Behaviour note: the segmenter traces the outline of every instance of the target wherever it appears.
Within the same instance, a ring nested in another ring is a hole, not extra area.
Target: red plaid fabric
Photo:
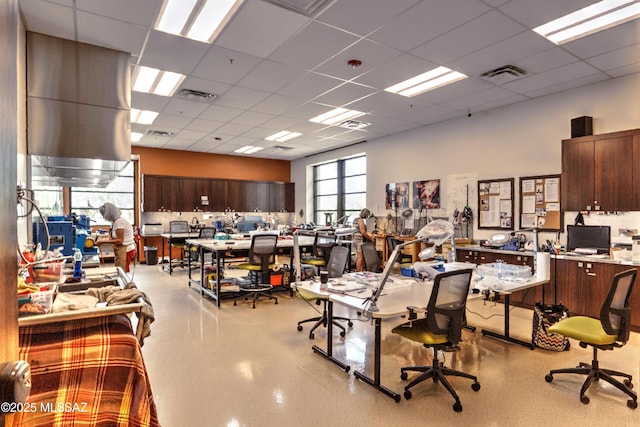
[[[19,328],[20,359],[31,363],[32,389],[25,411],[19,412],[13,420],[16,426],[147,426],[158,426],[157,413],[139,344],[133,332],[129,318],[123,315],[86,319]]]

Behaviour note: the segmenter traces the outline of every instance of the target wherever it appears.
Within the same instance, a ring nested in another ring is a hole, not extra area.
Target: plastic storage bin
[[[489,263],[487,264],[482,264],[477,267],[478,274],[484,276],[493,276],[501,278],[526,278],[532,276],[532,271],[530,266],[509,264],[505,263]]]
[[[146,264],[149,265],[153,265],[157,264],[158,260],[157,259],[157,254],[158,248],[154,246],[145,246],[144,248]]]

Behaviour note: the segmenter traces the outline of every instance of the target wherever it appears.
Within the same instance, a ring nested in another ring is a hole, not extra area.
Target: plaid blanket
[[[129,318],[123,315],[110,316],[25,327],[19,329],[20,359],[31,363],[32,389],[28,402],[14,418],[14,426],[158,426],[157,413],[139,344],[133,332]]]

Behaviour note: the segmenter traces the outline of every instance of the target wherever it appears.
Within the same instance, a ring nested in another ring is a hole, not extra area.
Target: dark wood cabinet
[[[290,212],[295,211],[295,183],[278,183],[255,181],[232,180],[144,175],[143,180],[143,199],[142,208],[144,212],[163,211],[190,212],[198,211],[217,212],[228,210],[239,212],[279,212],[283,210]]]
[[[640,210],[640,184],[634,185],[634,178],[640,178],[640,167],[635,165],[640,164],[640,142],[638,138],[640,130],[634,130],[607,134],[581,137],[562,141],[562,205],[565,210],[574,211],[586,210],[603,211],[621,211]]]

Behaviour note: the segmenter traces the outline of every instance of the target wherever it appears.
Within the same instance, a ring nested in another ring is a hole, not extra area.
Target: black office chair
[[[372,272],[376,272],[376,273],[381,271],[381,263],[380,258],[376,250],[374,243],[370,242],[364,242],[361,247],[362,253],[364,259],[366,271]]]
[[[547,382],[553,381],[553,375],[561,373],[574,373],[588,376],[580,389],[580,401],[585,404],[589,404],[589,398],[584,394],[592,383],[602,379],[625,393],[631,398],[627,402],[627,406],[632,409],[637,409],[637,394],[633,392],[632,375],[599,367],[599,362],[597,358],[597,350],[611,350],[624,346],[629,338],[631,321],[630,298],[637,270],[632,269],[616,274],[613,279],[609,292],[602,306],[599,319],[583,316],[568,317],[553,325],[549,328],[550,332],[557,333],[578,340],[581,347],[585,348],[589,346],[593,346],[593,359],[591,364],[580,362],[579,367],[572,368],[552,370],[544,377]],[[616,376],[625,378],[623,382],[619,381]]]
[[[301,259],[301,263],[311,265],[318,267],[324,267],[328,264],[332,249],[336,244],[336,236],[329,236],[316,233],[312,249],[312,257],[305,257]]]
[[[172,249],[176,248],[180,250],[179,266],[185,267],[186,261],[186,249],[185,251],[186,243],[185,244],[186,238],[173,238],[172,236],[170,243],[170,257],[172,257]],[[187,221],[178,220],[174,221],[170,221],[169,226],[169,230],[170,234],[183,233],[188,233],[190,229],[189,223]],[[174,267],[171,265],[171,269]]]
[[[412,256],[401,252],[399,253],[396,260],[387,259],[387,262],[398,262],[402,265],[403,264],[409,264],[413,262]],[[395,248],[401,241],[397,239],[390,235],[386,235],[387,248],[387,252],[390,256]]]
[[[278,236],[274,234],[255,234],[252,238],[248,259],[248,262],[238,264],[237,269],[249,270],[250,284],[241,286],[240,289],[243,293],[246,300],[249,293],[253,295],[252,308],[255,308],[256,301],[262,296],[275,300],[275,304],[279,304],[277,298],[271,295],[270,273],[275,265],[275,260]],[[234,301],[234,305],[236,305],[238,297]]]
[[[214,239],[217,229],[213,227],[202,227],[199,231],[198,239]],[[193,262],[197,262],[199,259],[199,254],[198,247],[194,245],[190,245],[188,249],[189,258]]]
[[[309,333],[309,339],[314,339],[314,331],[321,325],[326,327],[328,321],[327,302],[327,298],[318,298],[314,295],[309,294],[300,288],[297,293],[304,299],[308,301],[316,300],[316,305],[323,304],[323,310],[321,316],[306,319],[298,322],[297,328],[298,332],[303,330],[302,324],[309,322],[316,322],[311,329]],[[350,251],[347,247],[339,246],[334,246],[332,250],[327,268],[330,278],[341,277],[345,269],[347,261],[350,255]],[[340,336],[344,337],[346,333],[345,327],[337,321],[346,321],[349,327],[353,326],[352,321],[348,318],[333,316],[333,325],[341,329]]]
[[[461,332],[465,323],[466,302],[468,295],[472,273],[472,269],[465,269],[441,273],[435,276],[432,292],[426,309],[415,307],[410,307],[409,321],[393,328],[392,332],[414,341],[422,343],[425,347],[433,349],[434,356],[432,366],[417,366],[401,368],[401,379],[406,380],[408,376],[406,371],[417,371],[422,373],[405,386],[404,397],[409,400],[412,396],[410,389],[419,383],[430,378],[436,383],[440,382],[456,400],[453,406],[454,411],[459,412],[463,410],[459,397],[445,376],[458,376],[473,380],[472,389],[477,392],[480,388],[477,377],[463,372],[444,367],[444,362],[438,358],[438,351],[450,352],[459,350],[458,344],[461,339]],[[427,313],[425,317],[418,318],[417,312]]]

